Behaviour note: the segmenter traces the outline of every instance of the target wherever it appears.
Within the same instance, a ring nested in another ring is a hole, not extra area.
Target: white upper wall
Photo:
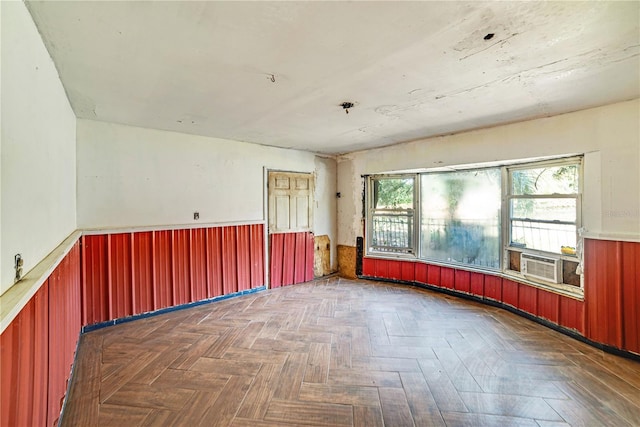
[[[209,223],[264,221],[264,169],[316,173],[314,231],[316,235],[327,234],[335,243],[336,235],[335,204],[335,160],[321,158],[309,152],[269,147],[248,143],[86,120],[77,120],[78,224],[81,229],[204,224]],[[197,221],[193,221],[193,214],[197,210],[201,218]]]
[[[20,253],[23,257],[25,274],[76,229],[76,172],[75,141],[76,122],[57,72],[23,1],[1,1],[0,5],[1,13],[1,89],[1,128],[0,211],[0,295],[10,288],[14,281],[14,255]]]
[[[384,148],[353,153],[338,158],[338,190],[343,196],[338,202],[338,244],[354,246],[356,237],[362,235],[362,200],[363,180],[361,175],[412,169],[430,168],[571,154],[585,154],[584,168],[583,225],[589,233],[640,240],[640,99],[630,101],[562,115],[458,134],[416,141]]]

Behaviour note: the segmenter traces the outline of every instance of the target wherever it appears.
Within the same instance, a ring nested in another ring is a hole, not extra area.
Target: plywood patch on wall
[[[322,235],[320,236],[315,236],[314,243],[314,276],[319,277],[331,274],[331,262],[330,239],[328,235]]]
[[[351,278],[356,278],[356,246],[337,245],[338,267],[339,273],[342,277]]]

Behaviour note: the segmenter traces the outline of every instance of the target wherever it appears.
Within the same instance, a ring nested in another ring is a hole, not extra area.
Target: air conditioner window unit
[[[525,253],[521,253],[521,272],[523,275],[532,277],[553,283],[562,283],[562,278],[561,263],[560,259],[544,257]]]

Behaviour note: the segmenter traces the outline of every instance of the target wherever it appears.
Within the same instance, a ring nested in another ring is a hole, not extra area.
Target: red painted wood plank
[[[537,288],[524,284],[518,284],[518,305],[517,305],[519,309],[536,316],[538,316],[539,311],[538,308],[538,295]]]
[[[375,276],[375,259],[365,257],[364,259],[363,257],[363,269],[362,274],[365,276],[371,277]]]
[[[251,289],[251,274],[250,251],[250,225],[240,225],[236,227],[237,255],[237,274],[238,290],[241,291]]]
[[[222,227],[222,265],[223,287],[223,294],[227,295],[233,293],[238,292],[237,258],[236,245],[236,231],[234,226],[228,226],[226,227]]]
[[[285,286],[290,285],[294,283],[295,252],[295,233],[284,233],[284,244],[282,260],[282,285]]]
[[[382,278],[388,278],[389,276],[389,272],[388,268],[389,266],[389,262],[388,260],[380,259],[376,259],[375,262],[375,277]]]
[[[305,281],[309,281],[314,279],[314,252],[315,242],[313,233],[309,232],[310,233],[305,233],[306,239],[306,249],[305,272]]]
[[[428,269],[427,264],[426,264],[419,262],[415,264],[415,281],[419,282],[420,283],[427,284],[428,282],[427,277],[427,273]]]
[[[560,316],[559,323],[560,325],[577,331],[583,334],[585,330],[584,323],[584,306],[583,302],[567,297],[560,296]]]
[[[107,242],[107,235],[91,235],[89,236],[84,236],[83,258],[85,263],[85,274],[83,286],[83,299],[85,302],[83,309],[83,317],[85,324],[93,324],[109,320],[108,305],[108,283]]]
[[[455,270],[455,281],[454,285],[456,290],[466,293],[470,293],[471,287],[471,273],[467,271],[461,270]]]
[[[518,296],[519,286],[516,282],[506,279],[502,279],[502,302],[513,307],[518,307]]]
[[[134,314],[138,314],[152,311],[154,308],[153,296],[154,292],[153,287],[153,264],[152,241],[152,232],[135,232],[132,237],[132,281],[133,293],[132,297]]]
[[[275,288],[283,286],[283,271],[284,249],[284,240],[285,234],[272,234],[270,237],[270,288]]]
[[[178,230],[172,230],[172,279],[173,305],[185,304],[192,301],[190,289],[191,288],[190,279],[190,263],[189,254],[190,250],[189,233],[189,229],[182,229]]]
[[[427,268],[427,283],[434,286],[440,286],[441,282],[441,267],[436,265],[428,265]]]
[[[47,280],[36,293],[32,299],[34,307],[34,337],[35,341],[34,346],[34,378],[32,402],[32,421],[34,426],[47,424],[48,409],[49,405],[48,399],[50,368],[49,364],[50,338],[49,318],[50,314],[49,293],[49,285]],[[75,326],[78,327],[80,319],[80,313],[77,311],[78,319]],[[60,412],[61,407],[58,404],[57,413]],[[70,354],[73,355],[73,349]]]
[[[477,296],[484,296],[484,282],[485,274],[481,273],[477,273],[473,272],[475,273],[471,273],[470,280],[470,293]]]
[[[440,286],[446,288],[450,289],[454,289],[455,281],[455,271],[453,268],[445,267],[441,267],[440,276]]]
[[[393,260],[389,260],[388,262],[387,260],[387,265],[388,273],[387,278],[394,280],[400,280],[401,278],[401,270],[402,266],[400,261]]]
[[[409,282],[413,282],[415,281],[415,277],[416,263],[414,262],[403,261],[402,263],[401,261],[401,280]]]
[[[538,311],[537,315],[541,318],[548,320],[559,325],[560,297],[560,295],[540,289],[537,290],[538,306]]]
[[[595,341],[622,348],[622,274],[620,270],[622,257],[621,251],[622,247],[621,242],[585,239],[585,276],[586,330],[587,337]]]
[[[36,338],[35,333],[36,311],[33,297],[22,309],[1,335],[0,340],[0,347],[2,382],[1,380],[2,393],[0,417],[3,426],[33,425],[36,418],[41,420],[44,416],[46,424],[47,406],[46,400],[44,407],[37,408],[33,406],[34,388],[34,375]],[[37,292],[42,292],[42,288]]]
[[[295,233],[294,267],[294,274],[293,283],[295,284],[305,282],[306,264],[307,256],[306,252],[307,248],[307,233],[301,232],[303,233]]]
[[[222,261],[222,227],[215,227],[206,229],[206,252],[208,284],[207,290],[209,298],[215,297],[223,295]]]
[[[189,255],[190,263],[190,292],[192,301],[199,301],[208,298],[207,269],[207,257],[206,228],[190,229],[190,251]]]
[[[623,348],[640,355],[640,243],[634,242],[622,242],[622,262],[620,270],[622,273],[622,285],[623,317],[624,333]]]
[[[502,279],[499,277],[490,275],[486,275],[485,279],[484,289],[485,293],[484,297],[498,301],[502,301]]]
[[[264,229],[263,224],[255,224],[250,226],[250,251],[251,273],[251,288],[257,288],[264,285],[265,278],[264,273]]]
[[[66,349],[67,339],[67,331],[65,327],[66,309],[64,290],[64,274],[60,274],[64,267],[64,261],[62,261],[49,277],[49,331],[48,335],[49,339],[49,349],[48,360],[49,366],[48,389],[48,425],[55,425],[59,414],[60,404],[66,389],[65,385],[66,373],[64,355]]]
[[[109,296],[110,300],[110,320],[129,316],[133,314],[132,294],[131,251],[131,233],[124,234],[112,234],[108,236],[109,240],[109,275],[111,282],[110,292]]]
[[[154,309],[156,310],[174,305],[173,299],[172,280],[171,231],[167,230],[153,231],[152,246],[153,257]]]

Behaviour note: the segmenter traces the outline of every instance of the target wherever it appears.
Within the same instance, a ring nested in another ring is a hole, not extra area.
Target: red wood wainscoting
[[[368,258],[363,258],[363,276],[434,286],[458,293],[470,295],[501,303],[573,331],[596,343],[633,353],[640,354],[640,243],[585,239],[585,285],[583,301],[512,280],[497,275],[411,261]]]
[[[264,285],[264,228],[262,224],[254,224],[191,229],[165,230],[93,235],[85,235],[76,243],[38,290],[0,335],[1,355],[0,426],[53,426],[58,421],[82,327],[206,299],[259,288]]]
[[[314,252],[314,238],[313,233],[307,232],[300,232],[296,233],[275,233],[270,235],[270,287],[275,288],[309,281],[314,278],[313,266]]]
[[[82,261],[83,325],[89,325],[248,290],[264,286],[264,237],[262,224],[189,229],[165,230],[112,234],[87,235],[82,237],[83,257]]]
[[[45,281],[34,295],[2,333],[0,337],[1,383],[0,426],[51,426],[57,424],[62,406],[81,328],[80,285],[80,244],[77,242]]]
[[[589,239],[585,239],[585,287],[586,337],[594,341],[640,354],[640,243]]]

